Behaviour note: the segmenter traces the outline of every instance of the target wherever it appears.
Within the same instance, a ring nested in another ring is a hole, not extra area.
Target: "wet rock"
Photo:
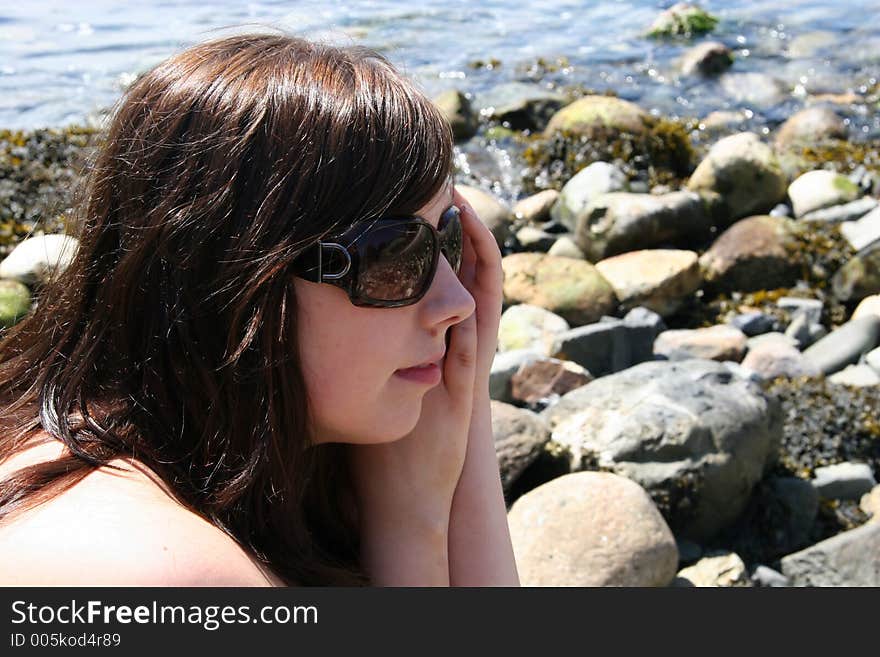
[[[831,109],[817,106],[801,110],[793,115],[783,123],[778,132],[775,141],[777,148],[786,148],[800,144],[808,144],[824,139],[846,139],[848,135],[846,125],[840,117]]]
[[[800,269],[799,246],[793,221],[787,218],[759,215],[738,221],[719,236],[708,250],[699,259],[705,282],[713,289],[723,292],[739,291],[743,292],[792,286],[797,279]]]
[[[504,126],[517,130],[542,130],[550,119],[566,102],[566,97],[537,85],[520,82],[511,82],[493,86],[490,91],[480,97],[480,114],[488,119],[501,122]]]
[[[678,560],[676,545],[671,532],[649,497],[641,487],[625,478],[608,473],[580,472],[559,477],[527,493],[514,502],[508,514],[508,522],[521,583],[525,586],[665,586],[674,578]]]
[[[561,316],[573,326],[578,326],[598,320],[601,316],[612,312],[618,303],[611,286],[591,263],[584,261],[535,253],[517,253],[506,256],[502,259],[504,278],[503,290],[506,304],[525,303],[542,307]]]
[[[20,242],[0,264],[0,279],[16,280],[28,286],[46,283],[55,275],[64,271],[73,260],[77,252],[79,243],[75,237],[59,234],[33,236]]]
[[[638,135],[645,133],[654,122],[650,114],[634,103],[614,97],[599,95],[587,95],[564,107],[553,115],[544,131],[545,136],[550,136],[556,132],[565,131],[577,135],[592,137],[599,131],[619,131]]]
[[[820,497],[827,499],[860,499],[862,495],[871,491],[877,484],[870,466],[863,463],[845,462],[823,467],[816,468],[812,483]]]
[[[714,144],[707,155],[693,173],[688,183],[688,189],[699,192],[711,191],[722,195],[730,219],[736,219],[766,211],[782,200],[786,194],[787,181],[776,156],[770,147],[763,143],[755,133],[745,132],[723,138]]]
[[[569,449],[573,471],[595,464],[633,479],[649,491],[677,536],[700,542],[711,537],[741,514],[752,488],[776,457],[782,432],[782,418],[777,400],[764,394],[758,385],[734,375],[722,364],[700,359],[676,362],[650,361],[596,380],[563,396],[556,404],[542,412],[551,427],[553,440]]]
[[[558,257],[565,257],[580,260],[584,260],[585,256],[574,240],[572,236],[568,235],[561,235],[554,243],[552,247],[548,250],[547,254]]]
[[[840,227],[840,232],[854,250],[859,251],[869,247],[880,240],[880,208],[876,208],[857,220],[842,223]]]
[[[513,213],[515,218],[527,224],[536,224],[546,222],[550,217],[550,209],[557,201],[560,195],[558,191],[552,189],[548,189],[521,200],[513,207]]]
[[[647,36],[656,37],[682,36],[689,37],[693,35],[711,32],[717,24],[718,19],[698,6],[690,3],[680,2],[665,10],[659,14],[647,31]]]
[[[709,210],[700,195],[692,192],[679,191],[660,195],[627,193],[623,192],[605,194],[593,200],[579,217],[575,232],[575,240],[588,259],[595,262],[614,255],[641,249],[671,246],[686,247],[702,242],[710,236],[713,222]]]
[[[859,188],[844,175],[825,170],[815,170],[803,174],[793,181],[788,188],[788,195],[792,203],[796,218],[813,211],[850,202],[858,198],[861,194]]]
[[[729,73],[721,77],[721,87],[728,96],[736,102],[754,108],[770,108],[784,101],[788,95],[788,88],[783,82],[765,73],[753,72]]]
[[[788,578],[776,571],[764,565],[759,565],[755,567],[750,579],[756,587],[788,587],[790,584]]]
[[[845,302],[858,301],[868,296],[880,293],[880,244],[874,244],[864,250],[853,257],[832,275],[831,284],[834,295],[840,300]]]
[[[678,572],[677,577],[687,580],[695,587],[716,587],[751,586],[746,569],[746,566],[738,555],[732,552],[712,552],[698,561],[697,563]]]
[[[868,515],[871,516],[870,521],[873,522],[880,522],[880,485],[874,487],[867,493],[866,493],[861,497],[859,505],[861,510]]]
[[[570,231],[575,231],[578,222],[591,202],[603,194],[626,190],[628,186],[627,179],[621,170],[610,163],[600,161],[592,163],[573,176],[562,188],[558,200],[551,208],[551,215],[555,221],[563,224]]]
[[[709,327],[694,329],[679,329],[665,331],[658,336],[653,345],[654,354],[663,356],[671,360],[683,360],[693,358],[699,358],[720,361],[731,360],[739,363],[745,354],[747,338],[741,331],[731,326],[723,325],[717,325]]]
[[[441,111],[451,126],[456,141],[465,141],[476,134],[478,124],[476,116],[466,95],[458,90],[451,89],[441,93],[433,101]]]
[[[496,353],[491,368],[489,382],[490,399],[509,403],[513,401],[511,394],[511,379],[524,364],[544,358],[544,354],[528,349],[519,349]]]
[[[753,311],[736,315],[729,320],[730,325],[742,331],[746,336],[751,337],[769,332],[774,329],[776,321],[772,316],[759,311]]]
[[[594,377],[583,367],[573,362],[551,358],[531,362],[521,367],[511,380],[512,397],[515,401],[532,404],[544,399],[558,397],[592,381]]]
[[[528,349],[549,356],[556,336],[570,329],[570,325],[561,317],[543,308],[528,304],[517,304],[506,309],[501,316],[499,324],[498,339],[498,350],[502,352],[521,349]]]
[[[729,68],[733,62],[733,56],[731,51],[725,44],[715,41],[707,41],[694,46],[685,53],[680,64],[682,72],[686,75],[699,74],[709,76],[721,73]]]
[[[866,354],[877,346],[880,335],[880,318],[873,316],[868,316],[855,320],[849,321],[820,340],[803,352],[804,357],[826,375],[832,374],[839,371],[849,364],[857,362],[861,356]]]
[[[537,459],[550,437],[549,430],[544,420],[534,412],[493,400],[491,404],[492,425],[496,454],[498,461],[503,489],[506,495],[522,472]]]
[[[807,213],[800,218],[801,221],[805,221],[829,223],[836,223],[847,222],[861,218],[868,213],[878,207],[878,201],[870,197],[863,197],[863,198],[847,203]]]
[[[791,297],[785,296],[777,299],[776,306],[782,310],[787,312],[794,316],[799,313],[804,313],[810,324],[820,322],[824,305],[822,300],[799,297]]]
[[[502,248],[509,235],[512,218],[510,210],[506,207],[494,196],[480,189],[462,184],[456,184],[456,189],[471,206],[484,225],[488,226],[500,248]]]
[[[557,236],[542,230],[533,226],[524,226],[516,232],[516,240],[524,251],[545,252],[557,241]]]
[[[838,385],[859,386],[873,386],[880,385],[880,374],[874,369],[868,365],[850,365],[828,377],[829,383]]]
[[[817,30],[801,34],[791,39],[788,44],[787,53],[790,58],[795,59],[805,59],[814,57],[821,52],[838,43],[838,35],[833,32],[821,30]]]
[[[697,254],[692,251],[664,249],[635,251],[608,258],[596,263],[596,268],[611,284],[622,306],[626,308],[641,306],[649,309],[665,317],[672,315],[679,309],[684,299],[700,287],[702,280]]]
[[[769,380],[781,376],[792,378],[807,376],[817,376],[821,373],[812,363],[806,360],[797,348],[781,340],[765,340],[750,348],[742,362],[742,366],[757,374],[763,380]]]
[[[699,129],[712,133],[730,131],[743,128],[747,123],[749,118],[744,111],[717,110],[710,113],[700,122]]]
[[[880,586],[880,523],[869,523],[854,529],[846,531],[798,552],[783,557],[781,561],[782,571],[791,581],[792,586]]]
[[[661,316],[645,308],[634,308],[622,320],[611,318],[604,321],[573,329],[558,335],[552,351],[555,356],[573,361],[588,369],[595,376],[603,376],[610,373],[620,371],[638,363],[653,359],[652,347],[657,335],[666,328]]]
[[[0,329],[11,327],[24,316],[27,314],[30,309],[32,300],[30,290],[23,283],[13,280],[0,280]]]

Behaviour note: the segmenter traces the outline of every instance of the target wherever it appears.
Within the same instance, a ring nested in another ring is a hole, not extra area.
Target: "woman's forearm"
[[[492,431],[490,402],[487,390],[475,398],[465,463],[453,500],[449,524],[449,558],[450,586],[520,586],[507,520],[507,514]]]

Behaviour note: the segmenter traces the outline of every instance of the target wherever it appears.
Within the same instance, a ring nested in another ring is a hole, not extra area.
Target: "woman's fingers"
[[[472,312],[467,318],[450,328],[450,339],[443,365],[443,376],[446,388],[453,399],[469,399],[472,394],[474,385],[477,350],[477,335],[476,312]]]
[[[455,203],[462,210],[461,215],[463,231],[469,240],[475,259],[474,283],[478,282],[484,285],[500,285],[502,281],[501,272],[501,253],[494,236],[477,216],[471,205],[456,190],[455,195]],[[468,251],[467,246],[464,253]]]

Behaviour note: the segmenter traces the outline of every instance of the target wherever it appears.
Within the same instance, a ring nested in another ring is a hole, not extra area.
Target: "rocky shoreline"
[[[497,238],[505,270],[504,307],[492,377],[493,427],[521,580],[526,585],[743,586],[880,586],[880,417],[880,144],[849,133],[847,111],[879,111],[878,87],[842,97],[818,97],[765,135],[741,129],[737,113],[724,110],[689,120],[656,117],[635,103],[582,89],[548,89],[536,83],[500,89],[492,110],[472,108],[467,94],[453,88],[435,99],[453,126],[460,153],[490,148],[504,151],[519,179],[517,199],[505,199],[460,157],[456,184]],[[70,241],[57,238],[68,226],[79,173],[101,134],[74,127],[25,133],[0,130],[0,259],[0,326],[10,326],[30,308],[31,291],[71,249]],[[724,44],[708,41],[695,45],[681,63],[683,73],[762,89],[759,78],[743,79]],[[692,24],[679,17],[665,23],[677,39],[713,29],[705,17]]]

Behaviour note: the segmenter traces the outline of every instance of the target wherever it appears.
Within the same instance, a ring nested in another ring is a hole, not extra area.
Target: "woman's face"
[[[445,350],[447,329],[468,317],[476,309],[473,297],[462,285],[446,259],[441,254],[435,276],[427,293],[418,303],[398,308],[355,307],[344,292],[335,286],[294,279],[298,310],[298,327],[302,365],[315,432],[315,442],[376,443],[398,440],[414,428],[420,415],[422,398],[432,385],[399,376],[396,371],[425,363]],[[453,187],[450,182],[418,214],[436,227],[442,214],[453,202]]]

